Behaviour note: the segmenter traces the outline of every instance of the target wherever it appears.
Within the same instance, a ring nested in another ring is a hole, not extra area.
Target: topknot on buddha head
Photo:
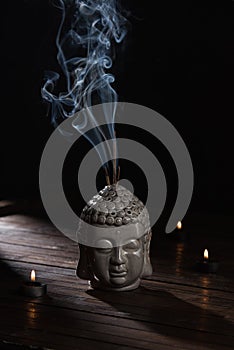
[[[149,217],[144,205],[137,197],[128,190],[120,185],[109,185],[104,188],[96,195],[90,200],[83,210],[81,215],[81,219],[88,223],[92,225],[117,226],[117,227],[133,223],[141,222],[143,224],[147,227],[149,223]]]

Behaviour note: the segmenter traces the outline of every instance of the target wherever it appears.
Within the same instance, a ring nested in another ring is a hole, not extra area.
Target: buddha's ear
[[[144,263],[143,270],[141,276],[142,277],[146,277],[151,275],[153,271],[150,259],[150,244],[152,233],[152,231],[150,230],[141,238],[143,239],[144,251]]]
[[[79,247],[80,255],[78,265],[76,271],[77,276],[82,279],[90,280],[92,276],[89,268],[88,257],[88,247],[84,245],[80,244],[79,243]]]

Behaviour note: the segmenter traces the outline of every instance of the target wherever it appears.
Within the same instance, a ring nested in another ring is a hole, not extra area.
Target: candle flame
[[[33,283],[36,279],[36,277],[35,270],[32,270],[31,273],[31,280]]]
[[[178,221],[177,226],[176,225],[177,229],[181,229],[182,227],[182,222],[180,221]]]
[[[207,260],[208,260],[209,256],[208,251],[206,248],[204,251],[204,259]]]

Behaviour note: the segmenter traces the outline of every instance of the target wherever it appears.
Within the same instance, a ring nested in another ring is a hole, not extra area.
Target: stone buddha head
[[[83,210],[81,216],[82,222],[78,231],[78,237],[80,256],[77,268],[77,276],[83,279],[90,280],[92,288],[117,291],[123,291],[135,289],[139,286],[141,278],[152,274],[152,268],[149,253],[151,235],[151,231],[148,212],[146,208],[140,200],[123,186],[117,185],[108,185],[91,199]]]

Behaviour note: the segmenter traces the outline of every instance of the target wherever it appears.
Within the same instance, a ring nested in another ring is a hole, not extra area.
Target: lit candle
[[[188,236],[185,231],[183,225],[181,221],[179,220],[176,225],[176,227],[174,231],[169,235],[169,239],[170,238],[177,241],[178,242],[185,242],[187,240]]]
[[[177,226],[176,226],[178,230],[181,230],[182,228],[182,222],[180,221],[178,221]]]
[[[204,250],[204,256],[203,254],[204,258],[204,261],[207,262],[209,258],[209,254],[207,249]]]
[[[24,281],[21,286],[20,289],[20,293],[26,296],[35,297],[40,297],[46,294],[47,292],[47,285],[45,284],[39,283],[41,282],[36,281],[36,275],[35,270],[32,270],[30,276],[30,281]]]
[[[209,254],[208,249],[205,249],[203,253],[203,259],[195,264],[195,267],[198,271],[208,273],[214,273],[217,271],[219,264],[217,261],[214,261],[209,258]]]
[[[36,278],[35,270],[32,270],[31,273],[31,282],[35,282]]]

